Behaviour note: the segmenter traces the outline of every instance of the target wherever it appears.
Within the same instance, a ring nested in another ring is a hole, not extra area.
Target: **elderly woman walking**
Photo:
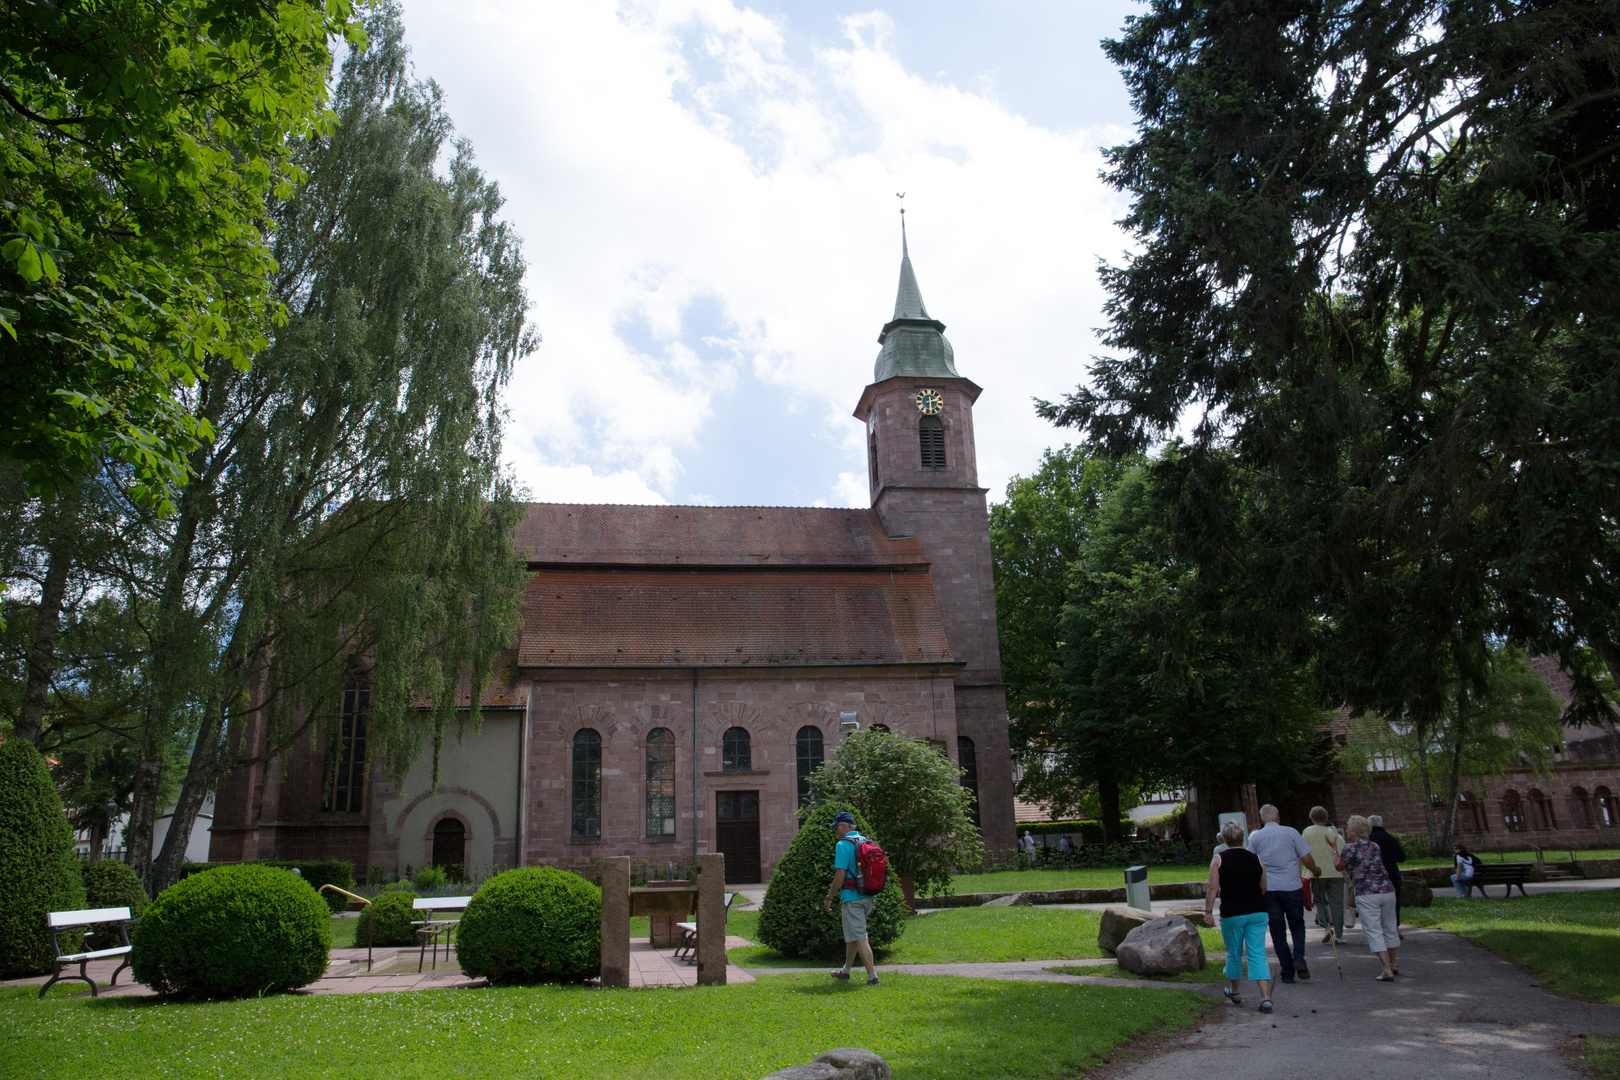
[[[1221,992],[1233,1005],[1241,1005],[1240,988],[1245,952],[1248,960],[1248,975],[1256,982],[1262,999],[1258,1008],[1261,1013],[1272,1013],[1270,972],[1265,951],[1269,917],[1266,901],[1266,872],[1258,857],[1243,847],[1244,829],[1240,822],[1230,821],[1221,829],[1220,838],[1228,846],[1213,857],[1206,892],[1204,921],[1206,926],[1215,926],[1213,911],[1216,898],[1220,899],[1220,926],[1226,949],[1225,975],[1230,985]]]
[[[1382,961],[1383,971],[1376,977],[1378,981],[1391,981],[1398,975],[1397,950],[1399,944],[1395,887],[1388,874],[1380,846],[1368,839],[1372,828],[1367,817],[1353,814],[1346,824],[1347,843],[1335,860],[1335,867],[1347,872],[1353,892],[1356,909],[1361,918],[1369,948]]]

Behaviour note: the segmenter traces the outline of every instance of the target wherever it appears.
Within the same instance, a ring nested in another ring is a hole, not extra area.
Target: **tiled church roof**
[[[520,552],[527,551],[531,566],[643,565],[668,566],[868,567],[923,564],[925,560],[915,540],[907,538],[890,539],[875,510],[830,508],[589,505],[530,503],[526,518],[518,526],[514,543]]]
[[[533,575],[524,600],[524,623],[518,661],[522,667],[716,667],[831,666],[953,663],[928,572],[768,569],[691,571],[649,570],[548,570]]]

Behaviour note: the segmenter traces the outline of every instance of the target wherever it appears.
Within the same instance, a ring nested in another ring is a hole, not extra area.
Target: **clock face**
[[[915,399],[916,407],[922,414],[930,416],[936,415],[941,411],[943,404],[943,398],[939,391],[932,389],[924,389],[918,391]]]

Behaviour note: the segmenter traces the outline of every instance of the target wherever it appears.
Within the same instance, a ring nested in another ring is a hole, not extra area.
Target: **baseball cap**
[[[855,825],[855,820],[852,814],[847,811],[842,811],[837,814],[831,823],[830,827],[835,828],[840,824],[844,824]]]

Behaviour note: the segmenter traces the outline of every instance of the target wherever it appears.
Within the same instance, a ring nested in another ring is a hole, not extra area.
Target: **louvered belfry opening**
[[[926,416],[921,418],[919,426],[919,439],[922,468],[942,468],[946,466],[944,433],[942,421],[938,417]]]

